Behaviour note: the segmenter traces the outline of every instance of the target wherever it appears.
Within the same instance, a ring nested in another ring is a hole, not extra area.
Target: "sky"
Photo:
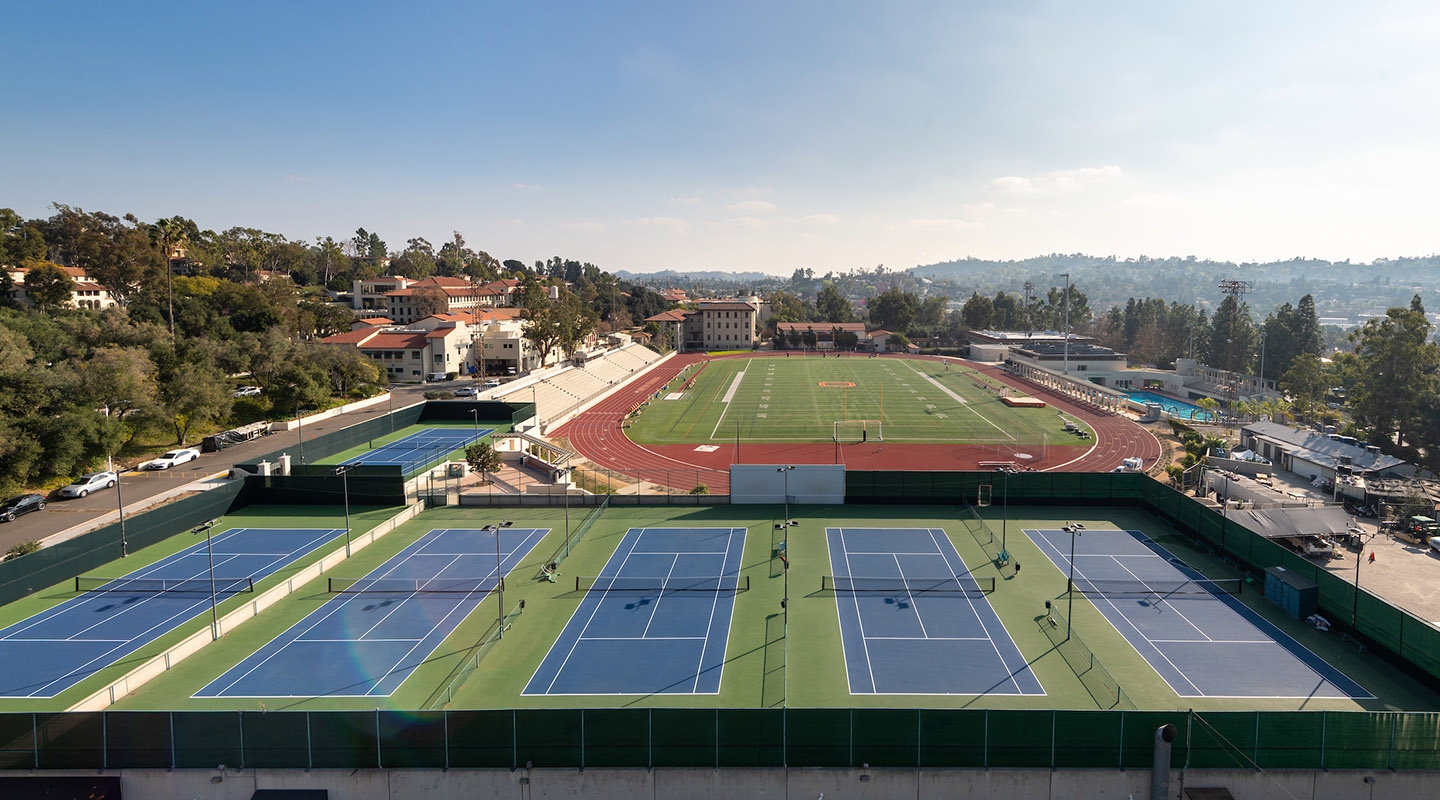
[[[1262,261],[1300,256],[1352,261],[1435,254],[1440,176],[1440,4],[1427,1],[970,2],[842,1],[594,2],[85,2],[11,3],[0,28],[0,70],[8,77],[0,126],[0,206],[44,218],[53,202],[150,221],[179,214],[206,228],[253,227],[305,242],[374,230],[397,252],[418,236],[438,247],[458,230],[472,248],[528,263],[558,255],[612,270],[845,271],[884,264],[892,270],[968,257],[1014,259],[1050,253]]]

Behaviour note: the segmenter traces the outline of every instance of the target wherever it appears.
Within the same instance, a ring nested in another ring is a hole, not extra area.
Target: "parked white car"
[[[141,464],[140,468],[146,470],[165,470],[198,459],[200,455],[200,450],[193,448],[183,448],[166,452],[159,457]]]
[[[478,396],[478,390],[472,386],[462,387],[453,390],[453,396],[459,398],[464,397],[468,397],[472,398]]]
[[[261,388],[254,386],[242,386],[237,388],[233,392],[233,397],[238,398],[245,397],[258,396],[262,394]]]
[[[80,476],[72,483],[60,488],[58,492],[59,496],[67,498],[82,498],[94,491],[116,487],[119,478],[115,472],[107,471],[101,471]]]

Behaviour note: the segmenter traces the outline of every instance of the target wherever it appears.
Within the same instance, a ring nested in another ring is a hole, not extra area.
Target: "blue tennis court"
[[[52,698],[109,665],[211,609],[209,558],[205,538],[197,538],[194,545],[27,619],[0,631],[0,697]],[[258,581],[293,563],[344,532],[336,529],[292,529],[236,528],[212,535],[217,588],[222,590],[239,582]],[[157,590],[162,586],[176,587],[163,591]]]
[[[1140,531],[1082,530],[1074,538],[1076,586],[1083,587],[1110,582],[1107,593],[1083,593],[1181,697],[1238,698],[1371,698],[1370,693],[1228,593],[1214,589],[1196,572]],[[1028,530],[1024,531],[1059,570],[1068,573],[1072,533],[1064,530]],[[1126,584],[1147,584],[1154,590],[1126,589]]]
[[[742,585],[739,574],[746,532],[745,528],[645,528],[629,530],[524,690],[525,695],[712,694],[720,692],[722,672],[736,593]]]
[[[408,468],[438,460],[445,455],[464,448],[495,432],[493,428],[430,428],[375,447],[362,455],[343,462],[348,464],[362,462],[367,465],[396,464]]]
[[[986,582],[973,577],[942,529],[826,528],[834,585],[835,591],[850,694],[1011,695],[1045,695],[1044,690],[985,596]]]
[[[479,529],[440,529],[429,532],[363,578],[326,603],[195,694],[194,697],[384,697],[392,695],[497,585],[497,534]],[[550,529],[499,529],[499,575],[506,575],[522,562]]]

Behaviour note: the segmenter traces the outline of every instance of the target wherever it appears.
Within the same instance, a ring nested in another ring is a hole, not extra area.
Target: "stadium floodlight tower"
[[[342,477],[342,490],[345,518],[346,553],[348,559],[351,555],[351,526],[348,499],[348,472],[355,467],[361,466],[363,462],[354,462],[340,465],[334,468],[333,474]]]
[[[494,534],[496,543],[496,552],[497,604],[498,608],[497,625],[497,638],[503,638],[504,622],[505,617],[503,595],[504,588],[503,575],[501,570],[502,562],[500,536],[501,529],[511,527],[514,522],[506,520],[495,524],[483,526],[482,531]]]
[[[193,528],[191,532],[196,535],[204,533],[206,538],[209,567],[210,590],[212,611],[212,641],[218,641],[219,635],[217,593],[214,567],[213,550],[211,531],[219,522],[220,518],[214,518],[201,523]]]

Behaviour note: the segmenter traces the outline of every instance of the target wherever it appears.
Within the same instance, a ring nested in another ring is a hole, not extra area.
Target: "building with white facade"
[[[88,276],[84,269],[69,267],[60,267],[71,279],[75,285],[71,292],[71,298],[67,304],[69,307],[94,310],[103,310],[120,305],[106,288]],[[28,308],[32,303],[25,289],[26,270],[10,267],[7,271],[14,285],[11,295],[13,301]]]

